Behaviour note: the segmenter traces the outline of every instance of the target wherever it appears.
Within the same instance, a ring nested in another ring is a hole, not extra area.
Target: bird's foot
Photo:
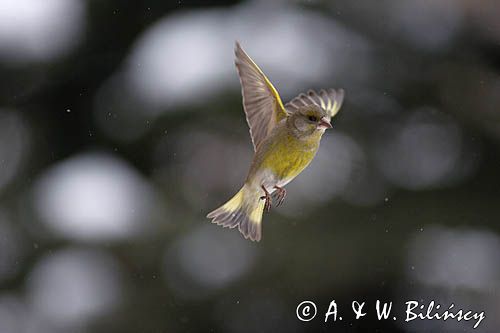
[[[267,212],[269,212],[271,207],[272,201],[272,199],[269,193],[264,186],[265,185],[261,185],[262,190],[263,188],[264,194],[264,195],[260,197],[261,200],[265,200],[265,205],[264,207]]]
[[[278,186],[274,186],[274,187],[277,191],[277,198],[278,202],[276,206],[278,207],[279,206],[284,202],[286,195],[286,190],[283,188]]]

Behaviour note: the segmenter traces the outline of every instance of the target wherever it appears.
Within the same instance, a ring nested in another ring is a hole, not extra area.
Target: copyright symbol
[[[297,306],[296,311],[296,315],[299,320],[304,321],[311,321],[315,317],[317,313],[317,309],[315,303],[311,301],[303,301]]]

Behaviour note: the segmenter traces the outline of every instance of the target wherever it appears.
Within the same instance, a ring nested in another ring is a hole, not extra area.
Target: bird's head
[[[317,105],[311,104],[300,108],[294,113],[289,117],[290,124],[295,132],[300,135],[307,135],[312,134],[318,131],[322,133],[327,129],[332,127],[330,122],[330,118],[326,111]]]

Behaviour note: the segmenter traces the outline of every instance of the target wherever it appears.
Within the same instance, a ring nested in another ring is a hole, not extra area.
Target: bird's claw
[[[264,209],[267,211],[265,212],[269,212],[272,204],[272,199],[269,193],[263,185],[261,187],[263,190],[264,191],[264,195],[260,197],[261,200],[265,200],[265,202]]]
[[[277,199],[278,201],[276,207],[280,206],[284,202],[286,195],[286,190],[283,188],[278,186],[274,186],[274,187],[277,191]]]

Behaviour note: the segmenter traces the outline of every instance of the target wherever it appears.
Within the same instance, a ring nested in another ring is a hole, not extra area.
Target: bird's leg
[[[278,202],[276,206],[278,207],[279,206],[283,203],[286,196],[286,190],[282,187],[276,186],[273,187],[277,190],[277,198]]]
[[[271,208],[272,200],[270,195],[266,188],[265,189],[264,185],[261,185],[261,189],[262,188],[264,192],[264,196],[261,196],[260,198],[261,200],[265,200],[265,206],[264,206],[266,211],[269,212],[270,208]]]

